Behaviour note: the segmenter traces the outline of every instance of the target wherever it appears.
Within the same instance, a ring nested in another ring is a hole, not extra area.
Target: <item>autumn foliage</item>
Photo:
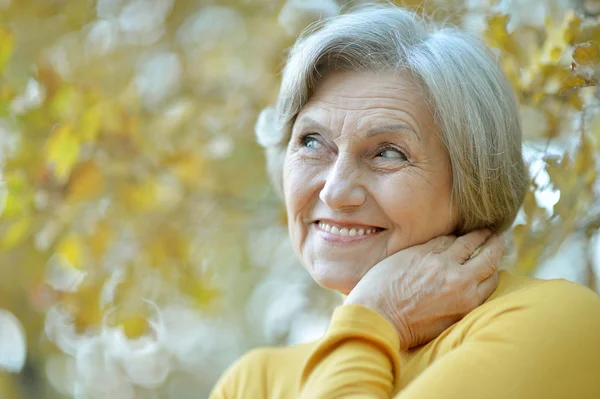
[[[342,1],[193,1],[189,0],[0,1],[0,397],[181,397],[194,391],[202,398],[224,367],[243,352],[256,345],[293,343],[307,338],[322,326],[335,297],[314,287],[297,264],[286,237],[282,207],[268,185],[261,151],[254,141],[253,127],[260,110],[273,102],[286,49],[307,23],[336,12]],[[598,290],[597,230],[600,226],[598,164],[600,137],[600,1],[564,3],[502,2],[472,6],[456,0],[449,2],[426,1],[421,9],[434,18],[449,20],[484,38],[496,52],[521,101],[526,155],[532,173],[531,185],[515,227],[505,266],[516,273],[567,276]],[[21,335],[27,347],[26,361],[15,344]],[[301,314],[302,323],[292,321],[290,314]]]

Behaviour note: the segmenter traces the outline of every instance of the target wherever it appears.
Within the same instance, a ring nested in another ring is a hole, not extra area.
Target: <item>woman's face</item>
[[[358,282],[372,267],[385,258],[407,247],[423,243],[437,236],[452,233],[456,225],[450,201],[452,176],[448,153],[441,141],[431,113],[418,88],[406,73],[336,72],[327,76],[298,115],[286,153],[284,169],[284,191],[290,235],[296,252],[315,281],[324,287],[348,294]]]

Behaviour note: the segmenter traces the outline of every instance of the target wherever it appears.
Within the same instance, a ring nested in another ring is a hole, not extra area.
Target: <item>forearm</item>
[[[600,382],[597,377],[600,364],[600,345],[597,338],[600,333],[600,303],[597,295],[589,290],[561,281],[543,283],[533,292],[525,291],[493,306],[479,323],[471,324],[469,330],[464,332],[462,342],[423,367],[414,379],[400,382],[401,371],[414,374],[414,370],[399,370],[407,365],[400,362],[399,338],[390,335],[394,328],[375,312],[357,305],[342,306],[336,314],[329,331],[314,351],[305,365],[301,381],[301,398],[370,398],[418,399],[443,397],[448,399],[489,398],[507,398],[524,399],[534,397],[555,398],[574,397],[591,399],[600,397]]]
[[[359,305],[347,305],[337,308],[328,332],[311,354],[305,366],[301,377],[300,398],[304,399],[333,398],[344,398],[387,399],[392,396],[399,376],[399,355],[400,347],[398,337],[392,325],[376,313]]]

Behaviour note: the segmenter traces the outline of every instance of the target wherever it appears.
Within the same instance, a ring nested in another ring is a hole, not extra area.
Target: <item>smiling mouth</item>
[[[368,228],[364,227],[340,226],[335,225],[319,221],[316,221],[315,223],[317,227],[321,230],[333,235],[345,237],[358,237],[376,234],[386,229],[376,227],[372,227]]]

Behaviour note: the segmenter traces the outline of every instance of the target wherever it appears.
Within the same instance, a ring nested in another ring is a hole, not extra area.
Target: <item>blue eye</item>
[[[308,147],[306,148],[318,149],[322,147],[322,144],[315,138],[313,136],[307,135],[302,138],[302,142],[303,146]]]
[[[402,152],[397,149],[393,148],[386,148],[378,153],[378,157],[379,156],[383,158],[396,159],[406,159],[406,157]]]

